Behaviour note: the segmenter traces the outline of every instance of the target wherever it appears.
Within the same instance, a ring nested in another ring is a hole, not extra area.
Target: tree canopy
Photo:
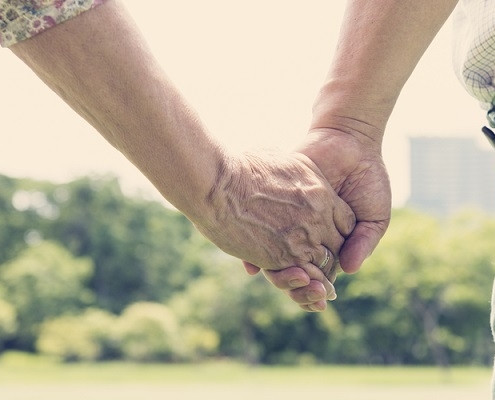
[[[357,275],[338,275],[336,285],[338,297],[323,314],[304,313],[283,294],[259,276],[249,277],[238,261],[218,250],[198,233],[184,216],[158,202],[124,195],[116,179],[109,177],[86,177],[64,184],[0,177],[0,348],[43,352],[68,361],[120,358],[141,361],[188,361],[211,357],[230,357],[253,363],[298,363],[302,362],[388,364],[489,364],[492,358],[489,322],[489,304],[494,268],[495,218],[475,210],[466,210],[442,219],[407,209],[394,210],[391,226],[377,249]]]

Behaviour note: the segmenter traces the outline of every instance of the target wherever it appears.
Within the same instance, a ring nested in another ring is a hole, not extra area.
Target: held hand
[[[247,269],[253,273],[257,265],[269,274],[278,271],[288,276],[283,270],[288,268],[299,271],[287,285],[292,289],[308,285],[314,286],[315,296],[324,293],[323,308],[327,297],[334,297],[333,284],[325,277],[331,275],[331,270],[336,264],[336,258],[345,239],[353,230],[355,223],[354,215],[346,203],[338,197],[314,163],[302,154],[280,155],[246,154],[227,163],[209,197],[210,208],[215,210],[214,217],[196,227],[221,249],[230,254],[246,261]],[[290,297],[303,306],[304,302],[295,291]]]
[[[282,270],[263,270],[263,274],[273,285],[287,293],[291,299],[299,305],[303,310],[311,312],[320,312],[325,310],[327,305],[327,300],[335,300],[337,296],[332,285],[340,268],[339,263],[335,262],[323,282],[321,276],[313,275],[313,271],[306,271],[299,267],[289,267]],[[258,267],[243,261],[244,266],[247,272],[251,275],[257,274],[260,270]],[[329,285],[331,290],[328,289]]]

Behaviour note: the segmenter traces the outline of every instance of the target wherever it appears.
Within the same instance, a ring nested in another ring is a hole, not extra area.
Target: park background
[[[384,145],[384,156],[391,176],[395,207],[391,228],[376,252],[356,276],[339,276],[336,286],[339,297],[324,314],[306,314],[261,278],[247,277],[238,261],[228,257],[206,242],[181,215],[168,208],[141,174],[50,91],[5,48],[0,54],[4,77],[1,88],[2,132],[0,139],[0,324],[1,359],[20,360],[19,350],[64,362],[120,361],[174,363],[203,363],[213,360],[232,361],[250,365],[423,365],[447,368],[458,365],[485,367],[492,363],[492,346],[488,323],[495,230],[495,218],[478,210],[465,210],[441,219],[405,208],[409,192],[408,137],[413,136],[467,136],[481,139],[480,129],[485,115],[457,82],[451,64],[451,24],[446,23],[404,89],[389,124]],[[309,5],[294,1],[249,2],[209,1],[155,2],[152,9],[135,0],[124,2],[135,18],[161,64],[218,139],[234,151],[270,146],[288,150],[295,146],[307,130],[313,100],[329,66],[346,2],[316,0]]]

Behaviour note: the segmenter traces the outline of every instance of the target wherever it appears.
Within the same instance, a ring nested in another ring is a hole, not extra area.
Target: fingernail
[[[322,298],[321,294],[315,291],[310,291],[307,295],[307,299],[311,302],[316,302],[322,300]]]
[[[326,303],[320,304],[320,306],[317,306],[318,303],[316,303],[308,305],[309,309],[314,312],[321,312],[325,310],[326,308]]]
[[[335,300],[337,297],[337,295],[335,291],[331,293],[327,296],[327,298],[330,302],[331,301]]]
[[[294,289],[295,288],[299,288],[307,285],[306,284],[304,281],[298,279],[294,279],[289,281],[289,286]]]

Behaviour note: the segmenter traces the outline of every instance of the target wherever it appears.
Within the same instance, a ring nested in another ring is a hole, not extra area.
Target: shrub
[[[126,359],[133,361],[143,362],[162,361],[178,361],[182,359],[185,352],[184,346],[184,342],[180,339],[178,321],[174,313],[168,307],[156,303],[142,302],[130,305],[123,313],[120,318],[119,325],[119,329],[121,348],[123,354]]]
[[[37,342],[37,348],[40,353],[56,357],[64,361],[94,361],[118,357],[119,352],[116,337],[116,317],[104,311],[96,309],[88,309],[85,313],[80,316],[66,316],[57,318],[46,322],[42,324],[39,336]]]
[[[181,355],[188,361],[197,360],[216,353],[217,350],[220,343],[220,338],[217,332],[209,328],[199,324],[190,324],[184,326],[182,329],[183,334],[181,335],[183,342],[183,347],[187,350]]]

